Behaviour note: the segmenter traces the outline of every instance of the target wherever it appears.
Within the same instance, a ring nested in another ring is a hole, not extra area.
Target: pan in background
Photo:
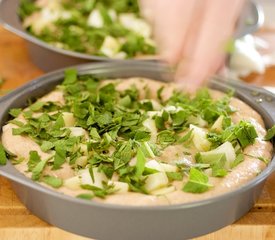
[[[39,39],[31,35],[23,29],[21,21],[17,13],[17,10],[19,6],[20,0],[0,0],[0,23],[8,30],[18,35],[26,40],[28,45],[30,55],[33,61],[38,67],[47,72],[61,68],[77,64],[94,61],[122,61],[109,58],[91,55],[76,52],[62,49],[54,47]],[[235,37],[238,38],[247,34],[255,32],[263,23],[264,18],[262,10],[260,6],[251,1],[247,1],[247,4],[241,17],[240,17],[238,25],[236,30]],[[156,58],[151,57],[150,59],[148,56],[147,60],[155,60]]]
[[[199,236],[219,229],[234,222],[249,211],[259,197],[266,179],[275,169],[275,157],[262,173],[241,187],[225,194],[206,200],[183,204],[167,206],[145,207],[121,206],[82,200],[61,194],[34,182],[16,170],[10,162],[6,165],[0,167],[0,174],[12,181],[14,189],[20,199],[32,213],[49,223],[68,231],[88,237],[100,239],[111,239],[115,240],[128,239],[138,240],[143,239],[156,239],[160,240],[175,239],[183,240]],[[93,74],[97,76],[109,78],[121,78],[138,76],[151,78],[161,81],[169,81],[169,72],[162,66],[149,62],[126,62],[120,62],[89,64],[77,66],[79,74]],[[275,96],[266,90],[233,81],[223,82],[218,77],[213,79],[210,86],[215,89],[226,91],[232,88],[236,89],[236,96],[254,108],[264,119],[267,129],[275,124]],[[63,69],[40,77],[0,99],[0,122],[2,126],[7,120],[9,109],[15,107],[24,107],[30,97],[39,97],[53,89],[55,85],[61,82],[64,76]]]

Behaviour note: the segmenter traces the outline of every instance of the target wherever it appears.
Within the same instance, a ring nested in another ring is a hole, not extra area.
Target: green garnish
[[[212,169],[212,176],[215,177],[224,177],[226,174],[227,176],[227,170],[225,169],[226,157],[224,153],[217,153],[211,154],[203,153],[200,153],[196,154],[196,161],[199,163],[209,164]]]
[[[68,69],[64,71],[65,75],[65,76],[63,84],[65,85],[74,84],[77,80],[77,73],[76,69]]]
[[[181,181],[183,178],[183,174],[180,172],[166,172],[167,178],[168,176],[169,181],[175,181],[173,180]]]
[[[46,165],[47,161],[48,160],[41,160],[32,170],[32,179],[35,180],[39,180],[44,169]]]
[[[183,191],[193,193],[202,193],[206,191],[211,187],[214,185],[209,184],[207,175],[206,175],[201,171],[195,168],[191,168],[189,174],[189,178],[188,182],[184,185],[183,190]]]
[[[38,151],[30,151],[29,154],[28,169],[30,171],[31,171],[36,167],[39,162],[41,162],[41,159],[37,152]]]
[[[20,108],[14,108],[10,110],[9,113],[10,115],[14,117],[18,117],[19,115],[22,111],[22,109]]]
[[[42,181],[47,184],[53,187],[54,188],[60,188],[62,185],[63,184],[63,180],[59,178],[52,176],[45,175],[47,176],[43,176]]]
[[[222,138],[223,142],[228,141],[232,141],[237,140],[240,144],[242,148],[244,148],[249,145],[254,143],[256,138],[258,136],[254,126],[250,123],[245,121],[240,121],[240,123],[236,125],[233,125],[224,130],[222,134]]]
[[[66,150],[62,144],[59,144],[55,146],[55,153],[54,158],[53,169],[57,169],[61,168],[62,164],[66,161]]]
[[[270,140],[275,136],[275,125],[273,126],[271,127],[273,128],[268,129],[268,130],[264,138],[265,141],[269,141]]]
[[[40,102],[38,101],[36,102],[30,106],[30,110],[36,112],[42,109],[42,107],[46,104],[44,102]]]
[[[164,147],[165,147],[174,143],[176,140],[175,136],[173,132],[169,130],[165,130],[160,132],[159,133],[157,137],[157,143]]]
[[[53,148],[54,147],[54,143],[53,143],[49,141],[43,141],[41,146],[40,146],[42,151],[45,152],[46,152]]]
[[[145,168],[146,159],[141,149],[138,149],[137,154],[136,172],[135,175],[138,177],[142,176],[143,173]]]
[[[94,196],[93,194],[86,193],[84,194],[80,194],[75,197],[83,199],[87,200],[91,200]]]
[[[184,136],[180,137],[177,141],[177,143],[183,143],[189,141],[191,138],[193,130],[191,130],[187,132]]]
[[[0,165],[5,165],[7,161],[7,158],[5,150],[2,144],[0,142]]]
[[[105,188],[100,188],[95,186],[89,185],[81,185],[81,188],[87,190],[89,190],[93,192],[94,196],[101,198],[105,198],[108,195],[114,193],[113,186],[108,185],[108,186],[103,187]]]

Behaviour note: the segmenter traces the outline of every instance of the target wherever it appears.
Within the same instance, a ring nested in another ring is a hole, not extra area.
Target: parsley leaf
[[[157,128],[157,129],[162,130],[166,129],[165,128],[165,122],[164,118],[159,116],[155,116],[155,124]]]
[[[53,148],[54,147],[54,143],[53,143],[49,141],[43,141],[41,146],[40,146],[42,151],[45,152],[46,152]]]
[[[36,112],[42,109],[42,107],[47,103],[38,101],[36,102],[29,107],[32,111]]]
[[[59,130],[65,126],[65,124],[64,120],[62,116],[62,114],[60,114],[56,120],[55,124],[53,126],[53,130]]]
[[[137,151],[137,155],[136,170],[135,175],[138,177],[142,176],[143,172],[145,168],[146,159],[141,149],[138,149]]]
[[[29,154],[28,169],[30,171],[32,171],[41,160],[40,156],[38,155],[37,151],[30,151]]]
[[[177,141],[177,143],[183,143],[189,140],[190,140],[192,135],[193,129],[191,129],[191,130],[187,132],[184,136],[180,137]]]
[[[129,141],[123,142],[120,146],[116,151],[114,154],[114,158],[115,158],[114,164],[115,170],[116,170],[121,167],[128,163],[132,158],[134,153],[133,148],[133,143],[130,139]]]
[[[175,181],[173,180],[180,181],[183,179],[183,174],[180,172],[166,172],[167,178],[168,176],[169,181]]]
[[[173,144],[176,140],[174,133],[175,132],[173,132],[169,130],[164,130],[160,132],[159,132],[157,136],[157,143],[161,145],[163,147],[167,147],[169,145]]]
[[[186,122],[187,118],[189,115],[190,114],[186,111],[181,110],[175,113],[171,114],[171,117],[173,122],[173,126],[180,126],[184,123]]]
[[[5,150],[2,144],[0,142],[0,165],[5,165],[7,162],[7,158]]]
[[[22,112],[22,109],[20,108],[12,108],[14,109],[10,109],[9,114],[14,117],[18,117],[21,112]]]
[[[189,178],[188,182],[184,185],[183,190],[183,191],[193,193],[202,193],[208,190],[212,185],[208,183],[208,177],[201,171],[197,169],[192,167],[190,170],[189,174]]]
[[[35,180],[39,180],[40,177],[46,165],[47,161],[48,160],[41,160],[32,170],[32,179]]]
[[[269,141],[270,140],[275,136],[275,125],[273,126],[271,127],[273,128],[268,129],[268,130],[264,138],[265,141]]]
[[[65,77],[63,83],[65,85],[67,85],[75,83],[77,80],[77,70],[75,69],[66,69],[64,73],[65,75]]]
[[[112,194],[114,192],[113,187],[114,186],[111,186],[107,185],[103,187],[105,188],[100,188],[92,185],[84,184],[86,185],[81,185],[81,188],[87,190],[89,190],[93,191],[93,192],[96,197],[103,198],[103,199],[108,195]]]
[[[42,181],[47,184],[53,187],[54,188],[60,188],[63,184],[63,180],[59,178],[52,176],[46,175],[48,176],[43,176]]]
[[[256,137],[258,136],[256,131],[253,125],[250,123],[243,121],[241,121],[237,126],[235,130],[235,134],[238,140],[243,148],[249,145],[249,144],[253,144]]]
[[[83,199],[87,200],[91,200],[94,196],[93,194],[85,193],[81,194],[80,194],[75,197]]]
[[[62,144],[59,144],[55,146],[55,151],[53,167],[52,169],[55,170],[60,168],[62,164],[66,161],[66,150]]]

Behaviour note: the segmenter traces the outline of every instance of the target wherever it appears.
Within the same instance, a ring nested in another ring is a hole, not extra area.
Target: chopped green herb
[[[0,142],[0,165],[5,165],[7,161],[7,158],[5,150],[2,144]]]
[[[16,125],[20,127],[23,127],[24,125],[24,123],[15,119],[13,119],[9,121],[11,123]]]
[[[30,106],[30,110],[36,112],[42,109],[42,107],[46,104],[43,102],[38,101],[36,102]]]
[[[46,175],[48,176],[43,176],[42,181],[47,184],[53,187],[54,188],[60,188],[62,186],[63,182],[63,180],[59,178],[52,176],[50,176]]]
[[[202,193],[208,190],[212,185],[208,183],[208,177],[201,171],[195,168],[191,168],[189,174],[189,178],[188,182],[184,185],[183,190],[183,191],[193,193]]]
[[[80,194],[75,197],[83,199],[87,200],[91,200],[94,196],[93,194],[85,193],[81,194]]]
[[[41,150],[44,152],[46,152],[53,148],[54,147],[54,143],[53,143],[49,141],[43,141],[41,146]]]
[[[87,184],[85,185],[81,185],[81,189],[82,188],[86,190],[90,190],[93,191],[93,192],[95,196],[100,198],[104,198],[108,195],[112,194],[114,192],[113,187],[114,186],[105,186],[105,188],[101,188],[91,185],[87,185]]]
[[[91,128],[90,131],[90,135],[93,140],[99,141],[101,138],[99,134],[98,133],[97,129],[95,128]]]
[[[181,137],[177,140],[177,143],[183,143],[190,140],[192,135],[193,129],[189,131],[183,136]]]
[[[27,17],[33,13],[39,10],[38,6],[32,1],[34,0],[21,0],[20,3],[20,7],[18,11],[19,16],[23,19]]]
[[[137,151],[137,155],[136,170],[135,175],[138,177],[142,176],[143,173],[145,168],[146,159],[141,149],[138,149]]]
[[[238,140],[243,148],[249,145],[254,143],[256,137],[258,136],[254,126],[250,123],[242,121],[237,125],[237,126],[235,129],[235,134]]]
[[[183,179],[183,176],[181,172],[166,172],[167,178],[168,176],[169,181],[175,181],[173,180],[180,181]]]
[[[226,159],[225,153],[218,153],[208,154],[207,152],[205,153],[200,153],[196,154],[196,158],[197,162],[207,164],[209,164],[212,169],[212,176],[215,177],[225,177],[223,176],[227,175],[227,170],[223,167],[225,167]]]
[[[32,170],[32,179],[36,181],[37,180],[39,180],[42,173],[46,165],[47,161],[48,160],[41,160]]]
[[[131,106],[131,99],[129,95],[124,96],[126,97],[121,98],[118,102],[118,104],[124,107],[126,107],[126,108]]]
[[[138,130],[138,132],[137,130],[134,136],[134,139],[137,141],[146,141],[150,140],[150,132],[142,131]]]
[[[20,108],[14,108],[10,110],[9,113],[10,115],[14,117],[18,117],[19,115],[22,111],[22,109]]]
[[[159,116],[155,116],[155,124],[157,128],[157,129],[162,130],[166,129],[165,128],[165,122],[164,118]]]
[[[148,142],[141,142],[140,144],[140,148],[143,153],[146,156],[144,157],[152,158],[156,157],[157,153],[154,153],[157,151],[154,149],[154,145],[153,147],[152,144]]]
[[[37,151],[30,151],[29,154],[28,169],[30,171],[32,171],[41,160],[40,156],[38,155]]]
[[[127,141],[129,142],[125,142],[122,144],[121,145],[114,154],[115,162],[114,161],[115,170],[127,164],[132,158],[134,154],[133,146],[133,142],[131,141]]]
[[[75,69],[69,69],[65,70],[65,77],[63,83],[65,85],[67,85],[75,83],[77,80],[77,70]]]
[[[254,143],[256,137],[258,136],[256,131],[254,127],[251,123],[243,121],[242,120],[239,124],[230,126],[222,132],[222,140],[223,142],[228,141],[232,142],[237,139],[243,149],[244,148],[249,145]]]
[[[271,127],[273,128],[268,129],[268,130],[264,138],[265,141],[269,141],[270,140],[275,136],[275,125],[273,126]]]
[[[174,126],[181,126],[186,121],[188,116],[189,116],[189,113],[185,111],[181,110],[175,113],[171,114],[171,116],[173,123]]]
[[[158,142],[161,146],[165,147],[174,143],[176,140],[175,136],[173,132],[169,130],[164,130],[160,132],[159,132],[157,136],[157,144]]]
[[[53,170],[55,170],[61,168],[62,164],[66,161],[66,150],[62,144],[58,145],[56,145],[55,148],[55,153],[54,157]]]
[[[215,177],[225,177],[227,175],[228,171],[224,168],[220,166],[218,165],[220,164],[217,164],[213,166],[212,169],[212,176]]]
[[[64,120],[61,114],[60,114],[58,118],[56,120],[55,124],[53,126],[53,130],[59,130],[65,126]]]

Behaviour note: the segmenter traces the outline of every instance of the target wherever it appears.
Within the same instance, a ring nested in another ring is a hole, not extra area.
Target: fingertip
[[[187,92],[191,94],[193,94],[197,91],[200,86],[201,85],[196,84],[196,81],[193,81],[191,78],[187,77],[178,77],[180,78],[175,78],[175,81],[179,87],[182,91]]]

